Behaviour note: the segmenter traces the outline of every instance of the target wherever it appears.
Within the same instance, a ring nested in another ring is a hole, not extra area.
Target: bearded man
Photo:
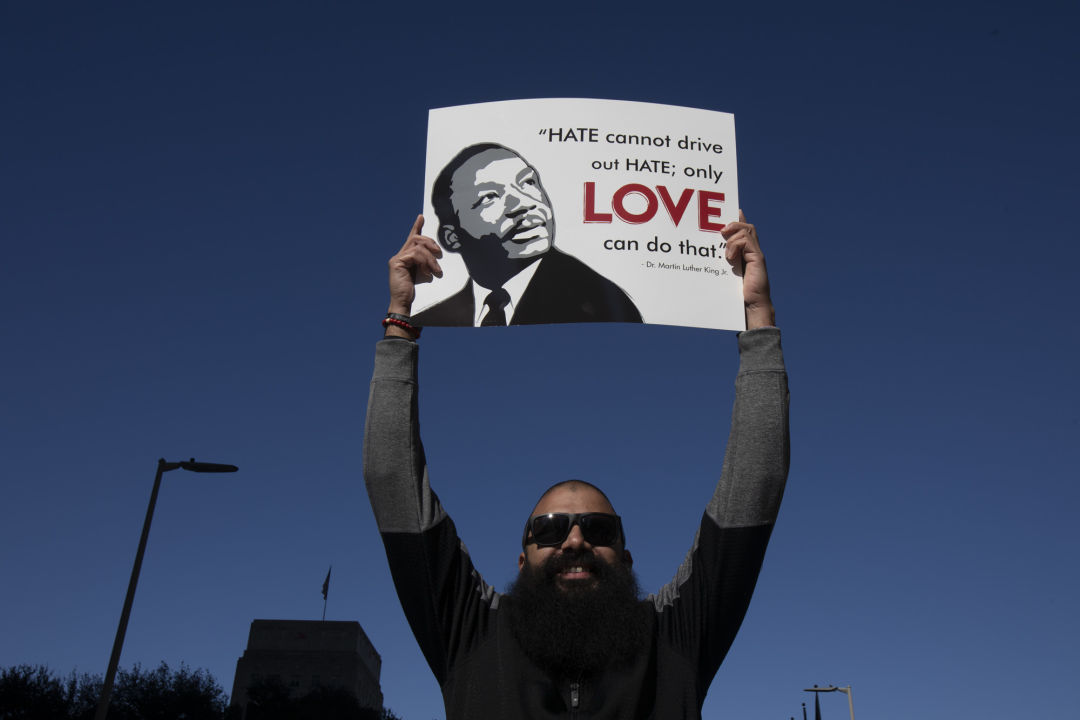
[[[779,506],[789,465],[787,381],[763,257],[754,227],[741,219],[724,228],[727,261],[743,271],[747,330],[739,335],[740,363],[731,431],[718,484],[702,518],[694,543],[671,583],[641,600],[620,518],[604,492],[580,479],[562,482],[546,491],[528,516],[523,534],[518,577],[504,594],[484,583],[431,487],[419,432],[417,389],[418,330],[409,319],[416,284],[440,275],[438,243],[422,234],[423,216],[416,220],[403,248],[390,260],[390,300],[385,339],[378,344],[367,417],[364,452],[365,479],[400,601],[423,653],[442,690],[448,720],[536,718],[699,718],[707,690],[745,615]]]

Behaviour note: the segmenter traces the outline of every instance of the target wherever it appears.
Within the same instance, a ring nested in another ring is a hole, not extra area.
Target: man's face
[[[507,150],[491,149],[472,157],[454,172],[451,181],[451,202],[459,221],[459,228],[443,227],[456,234],[460,246],[459,251],[467,255],[481,255],[493,260],[522,260],[543,255],[552,247],[554,233],[554,222],[551,206],[535,169]]]
[[[556,585],[561,588],[587,587],[595,584],[594,573],[589,569],[590,557],[610,565],[621,563],[632,564],[632,559],[621,543],[616,546],[594,546],[585,541],[579,526],[575,524],[561,546],[541,547],[529,542],[519,557],[519,571],[527,567],[533,569],[539,568],[549,561],[555,563],[559,570],[555,576]],[[529,517],[549,513],[576,513],[601,512],[614,514],[614,510],[602,494],[587,485],[562,485],[547,493],[536,506]]]
[[[584,541],[579,527],[575,525],[560,547],[540,547],[528,542],[519,558],[519,574],[507,589],[506,596],[511,627],[519,645],[531,660],[550,674],[573,678],[593,676],[604,668],[632,663],[647,649],[653,620],[651,604],[640,601],[640,589],[632,569],[632,559],[620,541],[617,547],[594,546]],[[614,513],[602,494],[587,485],[564,484],[557,487],[544,496],[533,511],[533,516],[553,512],[583,513],[590,512]]]

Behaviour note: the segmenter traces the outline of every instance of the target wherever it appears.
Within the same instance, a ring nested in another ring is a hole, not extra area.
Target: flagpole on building
[[[330,576],[332,569],[332,565],[328,568],[328,572],[323,584],[322,588],[322,592],[324,599],[324,606],[323,611],[322,620],[325,621],[326,610],[328,595]]]

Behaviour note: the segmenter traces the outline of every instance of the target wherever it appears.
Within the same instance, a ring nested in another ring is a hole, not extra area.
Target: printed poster
[[[444,277],[418,286],[412,317],[418,325],[469,326],[577,322],[633,322],[734,330],[745,329],[741,279],[724,259],[723,225],[738,219],[738,203],[734,117],[727,113],[647,103],[590,99],[527,99],[434,109],[429,112],[423,232],[442,245]]]

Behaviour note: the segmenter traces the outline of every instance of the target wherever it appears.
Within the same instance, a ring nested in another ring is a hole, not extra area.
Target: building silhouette
[[[319,688],[343,689],[358,700],[360,706],[382,710],[382,696],[380,685],[381,658],[357,621],[257,620],[251,622],[247,647],[237,663],[230,705],[241,707],[240,717],[246,715],[249,687],[262,681],[279,682],[289,689],[291,697],[300,698]]]

